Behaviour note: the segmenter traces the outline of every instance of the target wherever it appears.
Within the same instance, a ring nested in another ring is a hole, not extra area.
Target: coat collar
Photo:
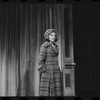
[[[55,53],[58,53],[59,52],[59,49],[58,46],[55,43],[53,44],[54,46],[52,46],[52,44],[49,42],[50,45],[53,52],[54,51]],[[56,46],[54,47],[54,46]]]
[[[43,46],[48,47],[50,46],[53,52],[58,53],[59,53],[59,49],[57,45],[54,43],[54,47],[55,46],[54,48],[51,43],[48,41],[47,41],[43,43]]]

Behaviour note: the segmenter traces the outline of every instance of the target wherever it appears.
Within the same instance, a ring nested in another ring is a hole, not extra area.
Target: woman
[[[40,74],[40,78],[39,93],[40,96],[62,96],[63,94],[63,87],[62,76],[58,63],[58,57],[59,51],[57,50],[59,50],[57,45],[54,43],[58,40],[56,34],[56,33],[54,29],[49,29],[45,32],[44,36],[45,38],[45,42],[41,45],[40,50],[39,63],[39,67],[38,69]]]

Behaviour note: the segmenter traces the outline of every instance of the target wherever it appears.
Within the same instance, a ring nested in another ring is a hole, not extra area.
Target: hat
[[[44,35],[45,39],[48,39],[50,33],[55,32],[55,33],[57,32],[53,29],[47,29]]]

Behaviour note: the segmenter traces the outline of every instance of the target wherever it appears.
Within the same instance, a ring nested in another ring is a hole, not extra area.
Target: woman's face
[[[55,32],[52,32],[49,36],[50,43],[51,42],[55,42],[56,36]]]

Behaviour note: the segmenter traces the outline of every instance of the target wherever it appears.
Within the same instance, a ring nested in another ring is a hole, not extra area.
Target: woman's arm
[[[43,72],[47,70],[46,69],[45,63],[46,57],[47,47],[45,45],[41,45],[40,50],[39,58],[38,62],[39,64],[39,68],[38,69],[41,74]]]

